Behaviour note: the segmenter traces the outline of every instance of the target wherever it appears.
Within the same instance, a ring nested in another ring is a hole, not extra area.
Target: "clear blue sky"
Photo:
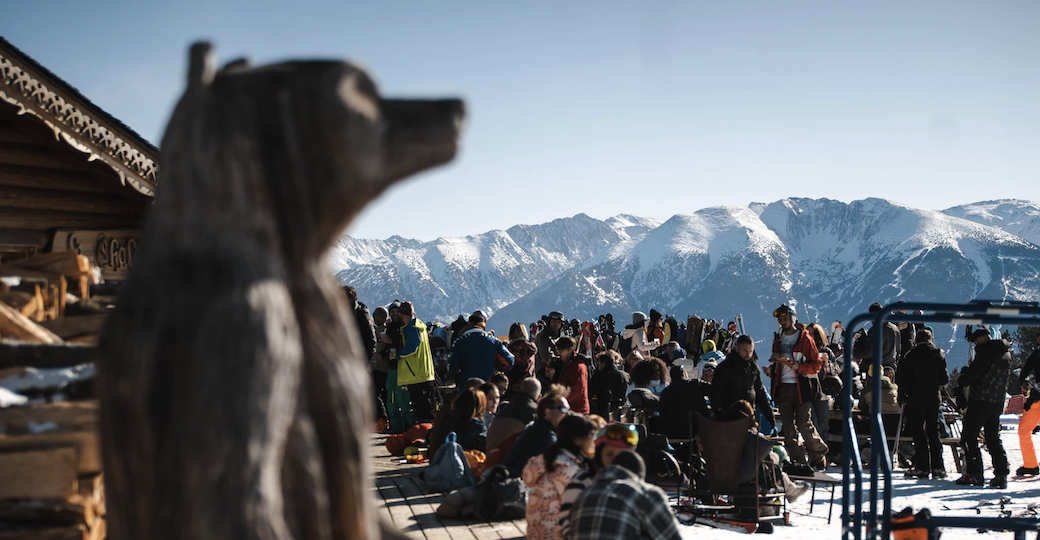
[[[148,139],[157,141],[183,83],[187,45],[200,37],[215,41],[222,62],[243,55],[259,63],[294,57],[341,57],[368,65],[386,96],[463,96],[471,112],[462,152],[453,165],[415,179],[389,192],[353,225],[350,233],[362,237],[463,235],[583,213],[602,218],[621,213],[664,218],[714,205],[743,205],[791,196],[827,197],[846,201],[875,196],[935,209],[991,198],[1040,199],[1040,2],[1028,0],[834,2],[772,1],[427,1],[329,2],[303,1],[9,2],[0,8],[0,33]]]

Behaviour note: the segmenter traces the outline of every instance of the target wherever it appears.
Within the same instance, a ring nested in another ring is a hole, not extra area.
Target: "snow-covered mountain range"
[[[331,263],[340,282],[353,284],[370,307],[403,298],[416,301],[422,319],[446,322],[479,308],[492,315],[488,326],[503,333],[513,321],[531,322],[555,308],[570,318],[586,320],[611,312],[621,327],[633,311],[654,308],[683,320],[690,314],[728,320],[742,312],[749,332],[767,347],[776,324],[770,313],[781,303],[795,305],[801,321],[846,321],[875,301],[915,300],[962,303],[971,299],[1040,301],[1040,206],[1032,202],[1011,200],[980,202],[937,212],[879,199],[869,199],[847,203],[825,199],[786,199],[768,204],[754,203],[746,207],[714,207],[660,221],[623,215],[601,221],[583,214],[538,225],[523,225],[464,238],[443,238],[428,243],[396,237],[384,241],[343,238],[333,251]],[[935,328],[941,346],[951,352],[950,365],[963,364],[956,356],[967,349],[955,328]]]

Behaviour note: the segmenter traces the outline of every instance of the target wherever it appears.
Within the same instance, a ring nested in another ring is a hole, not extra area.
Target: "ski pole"
[[[897,458],[901,432],[906,404],[904,402],[900,408],[900,412],[895,439],[895,442],[893,446],[893,451],[892,460],[894,464],[898,464]]]

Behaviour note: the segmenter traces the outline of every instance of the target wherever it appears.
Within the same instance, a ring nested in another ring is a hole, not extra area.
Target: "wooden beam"
[[[52,169],[63,169],[68,167],[51,147],[35,144],[0,142],[0,163],[38,167]]]
[[[91,271],[87,257],[78,254],[73,250],[69,249],[38,255],[31,258],[13,262],[0,266],[0,275],[12,275],[5,271],[7,267],[18,268],[40,272],[63,275],[67,277],[76,278]]]
[[[0,341],[0,369],[15,367],[30,367],[38,369],[66,368],[94,362],[95,347],[84,345],[44,344]]]
[[[39,433],[15,435],[5,434],[0,434],[0,453],[5,452],[73,446],[77,449],[77,469],[79,474],[95,474],[101,472],[101,458],[98,443],[98,435],[96,431],[48,431]]]
[[[53,423],[60,431],[87,431],[97,429],[97,415],[98,403],[95,399],[87,401],[42,403],[24,406],[4,408],[0,409],[0,425],[6,434],[25,434],[33,432],[33,424]]]
[[[5,471],[0,477],[0,499],[62,499],[78,494],[78,463],[76,447],[68,446],[44,450],[38,450],[4,453],[0,453],[0,470]]]
[[[109,193],[126,189],[119,182],[118,176],[113,175],[109,182],[101,182],[89,174],[78,170],[66,170],[5,164],[0,163],[0,185],[84,192]]]
[[[148,205],[143,201],[137,204],[133,204],[124,198],[114,195],[101,195],[78,192],[68,192],[44,189],[0,186],[0,206],[38,210],[51,210],[141,216]]]
[[[48,330],[41,327],[18,311],[0,302],[0,336],[31,342],[38,342],[48,344],[55,344],[63,342],[60,338]]]
[[[45,529],[21,529],[0,531],[0,540],[95,540],[86,527],[81,526],[74,527],[49,528]]]
[[[41,323],[40,325],[65,340],[79,336],[95,334],[100,333],[107,318],[107,314],[69,316]]]
[[[126,216],[77,212],[43,211],[35,211],[18,208],[0,207],[0,228],[9,228],[33,230],[45,230],[57,228],[78,229],[102,229],[135,228],[141,225],[142,216]]]
[[[49,236],[44,232],[34,230],[12,229],[4,228],[0,230],[0,245],[9,246],[17,246],[34,247],[40,250],[48,244]]]

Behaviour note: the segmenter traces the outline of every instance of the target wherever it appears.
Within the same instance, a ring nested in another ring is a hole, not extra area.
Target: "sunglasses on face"
[[[615,440],[623,441],[630,446],[637,446],[639,438],[635,425],[629,424],[622,424],[618,423],[609,425],[601,430],[597,438],[605,438]]]
[[[562,412],[563,413],[569,413],[570,409],[570,407],[566,405],[562,405],[557,407],[553,407],[549,410],[558,410]]]

